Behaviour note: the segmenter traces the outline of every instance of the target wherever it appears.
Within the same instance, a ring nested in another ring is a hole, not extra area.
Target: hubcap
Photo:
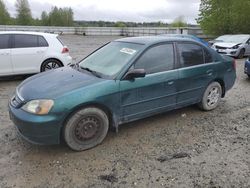
[[[207,97],[207,102],[208,106],[212,106],[216,105],[219,99],[220,95],[219,88],[217,87],[213,87],[209,92],[208,96]]]
[[[54,62],[50,62],[48,63],[47,63],[44,70],[47,71],[53,69],[59,68],[59,67],[58,63]]]
[[[98,132],[100,124],[100,122],[97,118],[90,116],[91,117],[86,117],[79,121],[77,125],[76,124],[75,133],[76,138],[80,141],[85,141],[90,139],[94,137],[95,137]]]

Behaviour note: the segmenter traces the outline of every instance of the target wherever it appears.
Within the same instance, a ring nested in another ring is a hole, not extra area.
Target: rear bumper
[[[19,133],[23,138],[29,142],[36,144],[43,145],[48,145],[59,144],[60,142],[60,134],[61,126],[59,122],[58,121],[57,122],[55,117],[51,116],[37,116],[26,112],[20,109],[16,109],[9,104],[9,112],[10,118],[16,126],[17,129]]]
[[[70,55],[66,55],[68,56],[65,56],[62,60],[63,65],[66,66],[71,63],[72,63],[72,59],[73,60],[71,56]]]

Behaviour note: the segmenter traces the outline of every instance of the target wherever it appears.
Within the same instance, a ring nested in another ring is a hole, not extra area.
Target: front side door
[[[16,73],[31,73],[40,72],[40,67],[47,48],[48,47],[39,47],[39,37],[36,35],[14,34],[16,35],[13,35],[13,47],[11,51],[12,56],[13,70]]]
[[[10,49],[10,36],[7,34],[1,34],[0,37],[0,75],[8,75],[13,73],[11,58]]]
[[[178,77],[178,72],[174,69],[175,63],[175,58],[173,44],[170,43],[166,44],[162,44],[154,46],[148,49],[135,63],[131,68],[138,69],[144,69],[146,72],[146,76],[143,78],[137,78],[133,80],[121,80],[120,83],[121,106],[123,121],[124,122],[142,118],[150,115],[156,113],[170,109],[175,108],[176,100],[176,90],[175,83]]]
[[[192,43],[179,42],[177,43],[179,59],[179,78],[177,86],[178,93],[177,98],[177,106],[180,107],[199,102],[203,94],[204,90],[211,81],[215,78],[216,74],[216,63],[213,62],[211,54],[204,48],[198,44]]]

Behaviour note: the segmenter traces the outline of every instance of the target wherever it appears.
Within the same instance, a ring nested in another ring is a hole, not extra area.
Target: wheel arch
[[[87,103],[81,104],[72,109],[70,113],[67,114],[63,121],[62,126],[60,130],[60,140],[62,141],[64,139],[63,136],[63,131],[65,126],[67,122],[73,115],[75,113],[81,109],[84,108],[92,107],[97,108],[101,110],[108,116],[109,122],[109,128],[114,129],[116,125],[115,121],[116,123],[115,117],[113,115],[112,111],[105,105],[95,102],[89,102],[91,103]]]
[[[221,85],[222,89],[222,96],[220,97],[224,98],[225,96],[226,91],[225,88],[225,84],[223,80],[218,78],[213,81],[214,82],[217,82]],[[212,83],[212,82],[211,82],[211,83]]]

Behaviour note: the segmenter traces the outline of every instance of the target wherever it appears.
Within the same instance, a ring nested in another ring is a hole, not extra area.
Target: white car
[[[54,34],[34,32],[28,32],[11,31],[7,32],[0,32],[0,76],[16,75],[21,74],[31,74],[41,72],[60,67],[68,65],[72,62],[72,58],[69,54],[69,49],[59,40],[58,35]]]
[[[244,34],[237,34],[235,35],[227,35],[221,36],[214,40],[215,43],[213,44],[212,48],[218,52],[218,53],[234,57],[238,58],[242,58],[245,56],[249,56],[250,54],[250,35]]]

